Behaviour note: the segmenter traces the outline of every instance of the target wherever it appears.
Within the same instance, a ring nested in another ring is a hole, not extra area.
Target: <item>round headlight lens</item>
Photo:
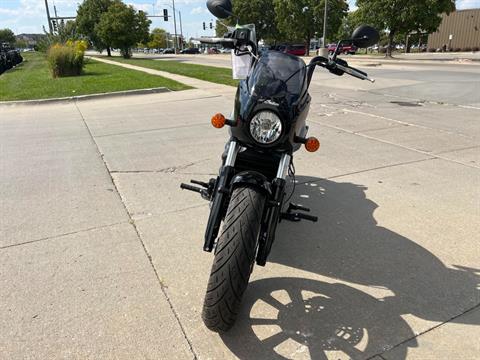
[[[271,144],[280,138],[282,131],[282,124],[280,119],[274,112],[268,111],[261,111],[254,116],[250,123],[250,132],[253,138],[258,142],[262,144]]]

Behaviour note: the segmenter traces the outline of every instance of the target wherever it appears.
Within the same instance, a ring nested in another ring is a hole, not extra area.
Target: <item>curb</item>
[[[46,99],[28,100],[2,101],[0,101],[0,106],[5,105],[36,105],[58,103],[76,101],[82,101],[105,98],[110,98],[135,95],[153,94],[160,93],[171,92],[171,90],[167,88],[163,87],[156,88],[142,89],[121,91],[105,93],[83,95],[68,97]]]

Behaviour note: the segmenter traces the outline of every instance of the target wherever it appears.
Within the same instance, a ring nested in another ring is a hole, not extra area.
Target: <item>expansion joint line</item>
[[[198,356],[195,352],[192,344],[186,333],[185,329],[181,322],[178,314],[174,307],[172,302],[168,295],[166,288],[162,281],[154,264],[152,257],[147,248],[144,242],[133,218],[127,207],[125,202],[117,186],[109,168],[92,133],[76,101],[75,100],[74,104],[90,137],[98,152],[113,185],[123,207],[134,230],[155,275],[161,290],[179,326],[183,336],[187,343],[190,351],[193,355],[193,359],[197,360]]]

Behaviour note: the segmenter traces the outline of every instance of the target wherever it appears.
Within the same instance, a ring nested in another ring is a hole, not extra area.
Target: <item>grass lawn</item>
[[[183,63],[175,61],[146,59],[138,59],[134,58],[130,59],[124,59],[120,57],[107,58],[111,60],[134,65],[153,69],[190,77],[215,83],[233,86],[237,86],[240,81],[232,79],[232,70],[227,68],[222,68],[218,67]]]
[[[80,76],[52,79],[44,55],[40,53],[25,53],[23,63],[17,67],[6,72],[0,76],[0,101],[41,99],[101,93],[126,90],[162,87],[166,87],[172,90],[184,90],[190,87],[175,81],[161,77],[102,63],[92,60],[88,60],[84,69],[84,73]]]

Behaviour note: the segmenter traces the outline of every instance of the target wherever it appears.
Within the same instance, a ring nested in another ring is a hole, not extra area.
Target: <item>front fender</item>
[[[252,171],[246,171],[240,173],[233,177],[231,184],[231,189],[232,191],[236,188],[240,186],[249,185],[258,188],[262,191],[266,193],[267,196],[272,196],[272,188],[271,184],[266,177],[262,174],[258,172]]]

